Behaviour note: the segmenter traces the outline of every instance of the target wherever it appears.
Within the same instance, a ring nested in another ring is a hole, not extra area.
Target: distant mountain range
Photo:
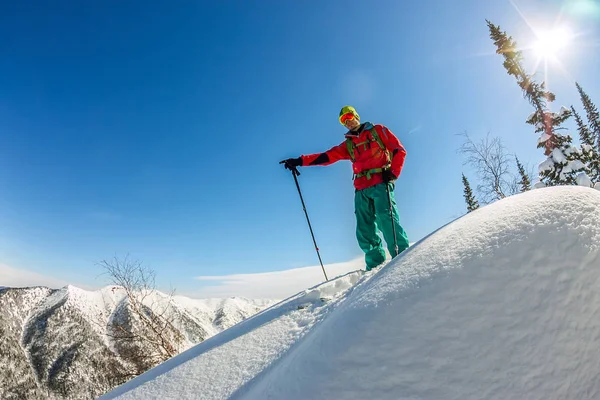
[[[106,287],[97,291],[87,291],[71,286],[60,289],[51,289],[44,287],[18,288],[0,287],[0,399],[93,399],[135,376],[130,373],[135,362],[131,347],[124,346],[113,334],[116,321],[121,321],[119,328],[126,327],[128,332],[138,332],[142,329],[140,319],[135,315],[125,291],[119,287]],[[243,298],[213,299],[200,300],[177,296],[170,297],[161,292],[153,292],[144,296],[144,314],[152,318],[158,312],[170,321],[170,326],[181,340],[176,352],[181,352],[230,327],[273,304],[275,300],[251,300]]]

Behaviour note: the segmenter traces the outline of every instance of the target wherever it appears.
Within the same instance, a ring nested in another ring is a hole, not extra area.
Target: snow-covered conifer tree
[[[509,75],[514,76],[525,97],[534,108],[534,112],[529,116],[526,122],[535,127],[535,132],[540,134],[537,147],[544,148],[544,153],[548,158],[540,164],[539,169],[540,182],[534,186],[539,187],[569,184],[578,184],[587,185],[591,181],[585,172],[585,166],[581,160],[581,152],[571,144],[573,139],[568,135],[560,132],[560,125],[571,116],[571,111],[564,107],[558,112],[552,112],[547,105],[555,100],[555,94],[545,89],[545,84],[536,82],[531,75],[526,73],[522,64],[523,57],[521,51],[517,50],[517,45],[513,38],[509,36],[497,26],[487,21],[490,32],[490,36],[497,48],[497,53],[504,57],[504,66]]]
[[[582,151],[573,145],[571,136],[567,134],[562,134],[553,129],[553,147],[547,159],[539,165],[540,182],[545,186],[564,185],[578,185],[590,187],[593,183],[586,172],[586,165],[582,159],[583,157]],[[547,124],[551,124],[554,127],[558,126],[571,116],[571,111],[561,106],[560,113],[554,113],[546,111],[543,118],[548,120]],[[538,143],[538,147],[542,147],[549,138],[545,131],[544,124],[542,124],[536,112],[528,122],[536,124],[536,132],[542,133]]]

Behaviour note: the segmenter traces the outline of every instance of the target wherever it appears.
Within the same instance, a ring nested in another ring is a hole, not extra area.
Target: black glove
[[[280,164],[284,164],[285,168],[292,171],[296,169],[296,167],[301,166],[302,166],[302,159],[303,158],[300,157],[296,158],[291,158],[284,160],[280,161]]]
[[[397,177],[392,173],[390,169],[384,169],[381,174],[382,176],[383,181],[386,183],[391,182],[397,179]]]

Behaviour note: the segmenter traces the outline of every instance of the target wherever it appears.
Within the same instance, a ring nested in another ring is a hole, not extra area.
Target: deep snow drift
[[[139,399],[472,399],[537,399],[560,398],[585,399],[600,398],[600,191],[578,187],[555,187],[535,190],[499,201],[469,214],[431,234],[374,274],[352,273],[294,296],[206,341],[113,391],[104,398]]]

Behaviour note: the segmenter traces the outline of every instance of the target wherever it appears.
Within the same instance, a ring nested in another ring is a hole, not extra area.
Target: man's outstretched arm
[[[322,166],[329,165],[341,160],[349,160],[350,158],[345,142],[333,147],[325,152],[306,155],[301,155],[302,162],[302,166],[309,166],[320,165]]]
[[[303,155],[297,158],[292,158],[279,162],[286,165],[286,168],[290,167],[305,166],[313,166],[317,165],[326,166],[341,160],[350,159],[350,157],[345,142],[344,142],[339,145],[333,147],[325,152],[306,155]]]

